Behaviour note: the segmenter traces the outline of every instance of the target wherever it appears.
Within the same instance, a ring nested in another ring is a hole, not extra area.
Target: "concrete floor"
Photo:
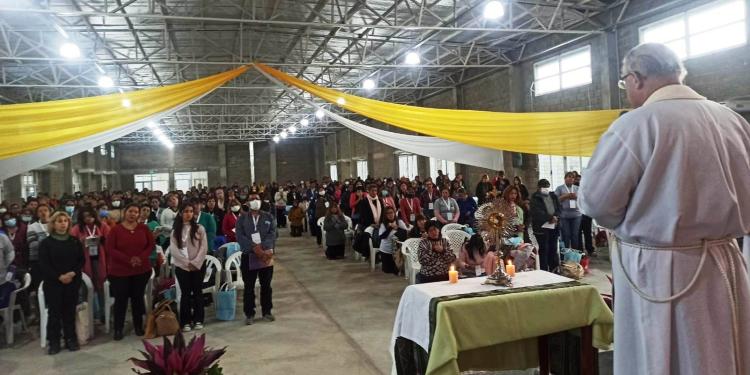
[[[384,274],[378,270],[370,272],[367,264],[351,260],[327,261],[310,237],[291,238],[285,229],[276,245],[278,250],[273,283],[276,323],[258,322],[250,327],[243,324],[240,301],[236,322],[215,322],[212,307],[207,310],[206,332],[208,345],[214,347],[227,346],[227,352],[220,361],[225,374],[307,374],[314,373],[337,374],[390,374],[391,362],[388,349],[394,317],[401,294],[407,283],[403,278]],[[131,334],[120,342],[114,342],[98,325],[96,338],[77,353],[62,352],[54,356],[48,356],[39,345],[38,326],[34,326],[32,332],[18,334],[12,347],[0,346],[0,367],[2,374],[77,374],[100,373],[123,374],[132,373],[127,358],[139,355],[138,351],[142,346],[139,339]],[[603,275],[608,271],[609,263],[606,254],[592,262],[592,272],[584,279],[606,292],[610,286]]]

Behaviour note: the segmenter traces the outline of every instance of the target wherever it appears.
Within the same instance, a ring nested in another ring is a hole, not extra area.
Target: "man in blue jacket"
[[[241,270],[244,283],[244,304],[243,308],[246,318],[246,325],[253,325],[255,314],[255,282],[259,277],[261,290],[260,300],[263,319],[269,322],[276,320],[271,313],[272,305],[272,293],[271,282],[273,274],[273,258],[276,236],[274,220],[271,214],[261,210],[261,201],[259,195],[253,191],[248,198],[249,212],[241,215],[236,225],[236,237],[242,251],[241,264]]]

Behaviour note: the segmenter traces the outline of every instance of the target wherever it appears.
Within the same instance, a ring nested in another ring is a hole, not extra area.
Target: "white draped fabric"
[[[501,151],[469,145],[434,137],[403,134],[382,130],[353,121],[326,109],[322,108],[326,115],[348,128],[376,141],[397,149],[422,156],[435,158],[495,170],[503,169],[503,157]],[[281,82],[256,67],[257,71],[292,95],[318,109],[314,103],[297,94]]]

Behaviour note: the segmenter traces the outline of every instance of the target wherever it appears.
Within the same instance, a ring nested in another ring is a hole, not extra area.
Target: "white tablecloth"
[[[488,285],[482,285],[487,277],[479,277],[475,278],[460,279],[458,283],[452,285],[448,281],[413,285],[407,287],[402,295],[395,320],[390,348],[392,356],[396,339],[401,337],[411,340],[428,352],[430,336],[429,307],[432,298],[453,295],[458,295],[502,289],[509,289],[505,287]],[[574,280],[545,271],[537,270],[538,271],[518,272],[513,279],[513,288],[519,288],[567,282]]]

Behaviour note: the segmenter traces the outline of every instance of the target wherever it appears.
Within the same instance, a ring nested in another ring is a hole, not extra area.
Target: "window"
[[[641,43],[653,42],[667,44],[682,60],[726,49],[743,45],[747,43],[745,0],[732,0],[715,2],[640,28],[640,39]]]
[[[150,174],[134,175],[135,188],[139,190],[148,189],[152,191],[158,190],[164,192],[169,191],[169,173],[154,173]],[[102,180],[104,184],[105,179],[103,175]]]
[[[110,154],[111,158],[115,159],[115,147],[114,145],[110,145]]]
[[[456,174],[455,169],[455,163],[451,161],[443,160],[434,158],[430,158],[430,176],[435,180],[438,176],[437,170],[443,171],[443,173],[448,175],[449,177],[454,178]]]
[[[108,188],[108,176],[106,175],[101,175],[101,190],[107,190]]]
[[[73,192],[76,192],[81,191],[81,181],[80,174],[77,172],[73,172],[72,175],[72,186]]]
[[[107,150],[105,145],[103,145],[99,147],[100,151],[100,153],[102,156],[106,156],[107,154]]]
[[[338,180],[338,173],[337,164],[330,164],[329,167],[329,171],[331,180]]]
[[[22,176],[22,198],[26,199],[29,197],[35,197],[37,194],[37,179],[35,173],[28,173],[23,175]]]
[[[94,153],[94,148],[91,148],[89,149],[88,150],[89,153]]]
[[[369,173],[368,170],[368,161],[366,160],[357,160],[356,163],[357,173],[357,177],[364,179],[366,179]]]
[[[566,89],[590,84],[592,82],[591,61],[591,52],[590,45],[582,48],[556,56],[538,63],[534,64],[534,90],[535,96],[539,96],[560,91]]]
[[[409,154],[398,154],[399,170],[399,176],[406,176],[409,180],[413,180],[418,174],[417,161],[417,155]]]
[[[206,171],[199,171],[197,172],[179,172],[174,174],[175,184],[175,190],[189,191],[192,187],[197,187],[199,184],[204,187],[208,184]]]
[[[590,157],[568,157],[549,155],[539,155],[539,179],[545,178],[544,179],[550,180],[551,188],[554,189],[564,183],[564,176],[567,171],[576,171],[583,174],[583,170],[587,167]]]

